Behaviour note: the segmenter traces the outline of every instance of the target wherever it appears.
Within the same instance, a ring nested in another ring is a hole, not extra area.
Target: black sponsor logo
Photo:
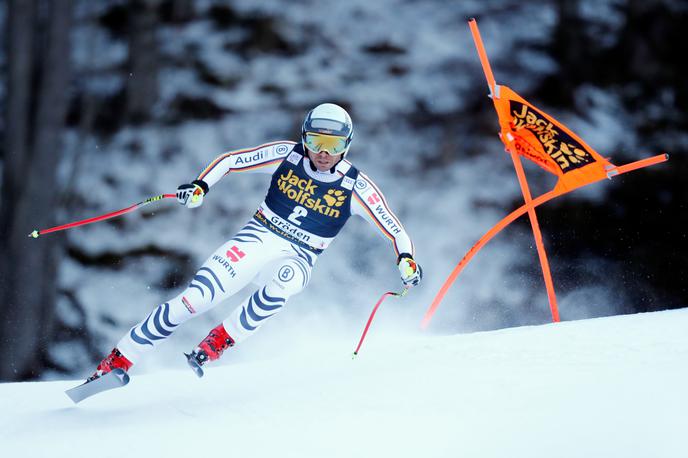
[[[525,129],[531,132],[539,142],[544,150],[564,173],[574,170],[595,161],[594,157],[580,143],[565,132],[561,131],[543,115],[531,107],[520,102],[511,100],[509,105],[513,117],[512,126],[515,131]],[[527,146],[517,143],[517,149],[532,159],[533,154],[526,154]]]

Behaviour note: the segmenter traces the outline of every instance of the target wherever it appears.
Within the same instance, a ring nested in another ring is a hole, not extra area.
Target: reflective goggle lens
[[[324,151],[333,156],[339,155],[345,152],[347,144],[346,137],[317,133],[307,132],[305,135],[305,143],[308,149],[316,153]]]

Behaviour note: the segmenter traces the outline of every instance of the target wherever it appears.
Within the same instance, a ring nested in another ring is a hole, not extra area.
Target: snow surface
[[[410,457],[688,457],[684,428],[687,405],[688,370],[685,364],[688,353],[688,309],[585,320],[451,336],[398,335],[384,329],[396,306],[384,303],[358,357],[353,361],[350,354],[358,340],[360,329],[321,329],[314,334],[295,334],[290,341],[272,339],[268,352],[250,361],[241,358],[242,346],[232,349],[218,366],[208,368],[205,378],[198,380],[179,355],[167,370],[143,373],[135,366],[129,386],[74,404],[62,392],[79,382],[63,381],[0,384],[0,440],[4,456],[59,457],[97,456],[102,457],[142,456],[323,457],[379,456]],[[149,360],[161,357],[157,352]]]

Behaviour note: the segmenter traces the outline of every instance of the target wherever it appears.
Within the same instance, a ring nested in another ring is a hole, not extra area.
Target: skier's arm
[[[227,152],[214,159],[199,175],[196,180],[205,182],[209,188],[211,187],[226,175],[232,172],[247,172],[271,174],[275,171],[281,162],[297,143],[289,141],[279,141],[261,145],[257,147]]]
[[[414,256],[414,248],[410,238],[400,222],[389,206],[384,196],[375,183],[368,177],[360,172],[352,196],[351,212],[362,217],[378,229],[378,231],[382,236],[391,241],[397,258],[404,253]]]
[[[189,208],[194,208],[202,205],[203,197],[208,193],[210,188],[223,177],[231,172],[248,172],[272,174],[278,167],[284,158],[293,148],[296,143],[289,141],[279,141],[261,145],[257,147],[227,152],[214,159],[200,174],[197,179],[188,184],[183,184],[178,187],[176,196],[179,203]]]
[[[391,241],[397,258],[397,265],[399,269],[402,281],[406,287],[418,285],[422,277],[422,268],[414,261],[414,248],[410,238],[396,216],[391,210],[384,196],[376,185],[364,173],[360,173],[355,184],[351,202],[351,212],[362,217],[378,228],[381,235]]]

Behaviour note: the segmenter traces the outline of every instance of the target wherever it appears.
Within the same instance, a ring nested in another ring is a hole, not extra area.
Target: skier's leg
[[[175,298],[156,307],[147,318],[132,327],[117,344],[117,349],[132,363],[136,363],[142,354],[152,349],[171,335],[180,324],[209,310],[241,289],[252,280],[264,265],[274,259],[276,255],[270,253],[268,237],[265,237],[266,230],[252,220],[230,240],[216,250],[206,261],[195,275],[187,288]]]
[[[194,349],[191,355],[199,365],[218,359],[224,350],[245,339],[251,335],[269,318],[279,312],[289,297],[302,291],[307,285],[310,279],[312,267],[315,260],[315,254],[310,258],[292,257],[283,259],[277,263],[275,274],[267,284],[259,289],[250,296],[225,320],[211,331],[207,337]],[[275,269],[275,265],[269,265],[270,269]]]
[[[278,313],[290,297],[302,291],[308,284],[311,276],[312,264],[299,257],[287,258],[280,262],[272,279],[246,299],[222,324],[235,343],[241,342],[253,334],[268,319]]]

